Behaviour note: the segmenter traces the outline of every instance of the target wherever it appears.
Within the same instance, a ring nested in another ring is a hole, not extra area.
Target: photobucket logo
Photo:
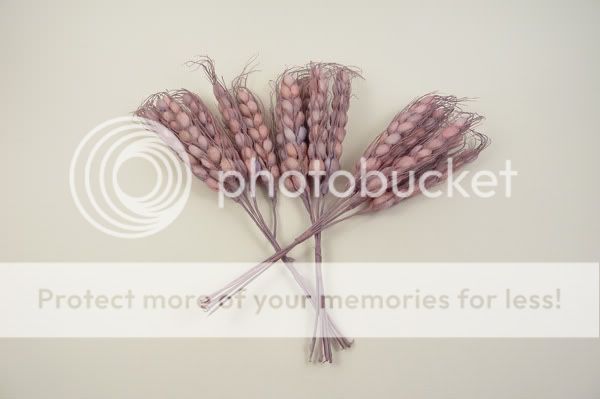
[[[86,134],[76,149],[71,161],[69,174],[71,194],[79,211],[89,223],[101,231],[111,236],[123,238],[138,238],[152,235],[165,228],[176,219],[186,204],[190,192],[192,176],[189,167],[189,160],[182,145],[172,132],[156,122],[142,118],[130,116],[112,119],[102,123]],[[155,173],[154,185],[148,192],[141,195],[130,195],[119,186],[119,173],[125,163],[132,160],[145,161]]]
[[[420,174],[416,170],[396,171],[386,174],[378,170],[369,170],[365,159],[361,158],[358,173],[353,174],[344,170],[339,170],[333,173],[323,182],[325,171],[309,171],[307,176],[297,171],[287,171],[277,180],[267,171],[250,170],[248,181],[237,171],[219,172],[219,193],[218,204],[220,208],[224,207],[225,198],[235,198],[247,192],[254,198],[257,185],[265,184],[269,194],[272,198],[276,185],[278,191],[285,197],[296,198],[306,193],[317,197],[322,195],[323,190],[322,185],[326,185],[325,191],[338,198],[346,198],[356,195],[361,197],[376,198],[389,191],[400,198],[406,198],[418,193],[428,198],[439,198],[445,193],[448,198],[458,196],[465,198],[490,198],[500,194],[507,198],[512,197],[512,178],[519,173],[513,169],[511,160],[506,160],[504,168],[496,171],[488,170],[481,170],[473,173],[468,170],[455,171],[453,160],[450,156],[442,172],[438,170],[430,170]],[[285,183],[291,179],[295,182],[296,191],[291,191]],[[235,185],[225,185],[226,180],[234,178],[239,183]],[[234,190],[227,189],[234,186]]]

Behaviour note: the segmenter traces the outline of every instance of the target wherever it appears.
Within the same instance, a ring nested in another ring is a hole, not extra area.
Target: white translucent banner
[[[315,310],[282,263],[275,264],[238,294],[210,315],[200,307],[201,300],[255,265],[253,264],[205,263],[1,263],[0,268],[0,337],[312,337]],[[327,311],[344,335],[354,337],[599,337],[599,265],[595,263],[336,263],[323,265]],[[312,291],[314,287],[314,264],[295,264]]]

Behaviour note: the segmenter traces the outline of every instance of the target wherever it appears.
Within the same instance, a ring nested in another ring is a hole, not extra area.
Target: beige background
[[[199,72],[188,72],[182,64],[196,54],[211,54],[223,76],[232,78],[252,55],[259,54],[260,70],[250,78],[251,87],[267,95],[268,81],[286,66],[327,59],[362,67],[366,80],[356,82],[345,155],[347,165],[408,100],[432,90],[479,98],[469,106],[487,117],[484,128],[494,141],[475,166],[480,169],[499,169],[508,158],[521,175],[515,179],[513,198],[415,200],[373,217],[356,219],[326,234],[324,251],[328,261],[596,261],[600,259],[599,159],[600,133],[597,126],[600,59],[600,3],[596,1],[559,1],[349,2],[316,1],[282,2],[175,1],[29,2],[0,0],[1,102],[0,166],[2,223],[0,229],[0,261],[256,261],[270,252],[238,208],[215,211],[215,197],[197,183],[183,215],[163,233],[141,240],[119,240],[96,231],[78,214],[68,191],[68,166],[73,151],[85,133],[101,121],[131,112],[145,96],[161,89],[186,87],[208,97],[210,89]],[[302,362],[302,340],[155,340],[0,340],[0,398],[75,398],[310,397],[361,398],[366,396],[420,398],[600,398],[600,340],[423,339],[361,340],[332,367],[311,366]],[[281,208],[287,240],[305,224],[299,205],[288,200]],[[308,257],[311,247],[295,251],[296,258]]]

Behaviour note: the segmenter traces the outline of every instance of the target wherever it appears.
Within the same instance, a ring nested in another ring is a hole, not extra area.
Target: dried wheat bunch
[[[312,180],[310,188],[313,194],[310,198],[307,191],[304,198],[304,202],[312,222],[318,219],[322,213],[324,202],[321,195],[327,193],[327,182],[332,173],[339,169],[341,155],[350,96],[350,80],[354,73],[347,67],[336,64],[322,63],[311,63],[306,67],[300,90],[304,110],[306,117],[306,127],[308,131],[308,146],[307,153],[309,164],[309,174]],[[319,361],[332,362],[331,344],[321,318],[321,313],[317,313],[315,321],[314,334],[311,344],[310,358]],[[321,233],[316,233],[315,238],[315,276],[320,307],[324,309],[324,292],[323,287]]]
[[[286,70],[274,83],[275,93],[271,111],[273,126],[259,98],[248,87],[246,70],[232,82],[230,88],[217,76],[213,61],[206,56],[190,63],[202,68],[211,82],[221,118],[216,120],[198,96],[186,90],[158,93],[148,98],[135,114],[156,121],[169,129],[184,148],[192,172],[214,190],[218,190],[221,172],[236,171],[245,179],[254,171],[269,171],[276,178],[282,174],[286,175],[285,186],[290,192],[304,190],[301,197],[311,219],[311,225],[290,244],[282,248],[276,240],[276,217],[272,229],[265,222],[255,198],[249,198],[248,187],[235,201],[240,204],[274,248],[274,254],[224,287],[205,298],[202,306],[212,312],[263,273],[275,262],[281,259],[316,310],[315,331],[311,347],[311,359],[332,362],[331,348],[335,345],[345,349],[352,344],[338,330],[323,307],[321,234],[325,229],[357,215],[381,211],[419,194],[445,180],[451,171],[458,170],[476,159],[489,143],[488,137],[474,130],[483,117],[461,110],[463,100],[452,96],[428,94],[413,101],[395,116],[384,131],[377,136],[365,150],[355,169],[353,186],[347,185],[348,196],[325,203],[321,197],[327,194],[329,177],[339,169],[348,118],[352,78],[358,75],[353,69],[336,64],[312,63],[304,67]],[[296,246],[315,236],[316,294],[296,270],[287,254]],[[239,183],[235,178],[227,178],[224,183],[227,191],[235,191]],[[312,191],[303,184],[308,174],[313,180]],[[424,186],[415,187],[414,181],[427,177]],[[363,175],[375,171],[383,177]],[[367,188],[372,195],[364,195],[362,188]]]
[[[279,167],[276,162],[273,143],[269,136],[269,129],[265,122],[262,111],[259,107],[260,103],[245,86],[247,73],[243,72],[232,84],[232,89],[228,91],[224,82],[218,79],[214,63],[209,57],[201,57],[195,63],[203,68],[213,87],[213,92],[217,101],[223,121],[237,146],[240,156],[245,161],[247,169],[258,171],[266,169],[279,175]],[[283,171],[294,171],[306,173],[305,154],[306,150],[304,125],[305,121],[303,112],[298,108],[302,105],[295,96],[299,90],[293,83],[289,84],[289,94],[285,85],[291,82],[284,76],[280,85],[282,111],[280,120],[283,125],[292,128],[297,134],[295,146],[290,143],[284,144],[287,157],[282,164]],[[268,230],[258,206],[254,193],[249,193],[252,203],[247,205],[249,212],[254,214],[258,224],[262,225]],[[276,231],[277,227],[275,201],[272,201],[274,219],[273,228],[265,234],[271,234],[268,238],[276,250],[280,248],[276,241]],[[299,189],[298,176],[293,176],[284,183],[291,189]],[[325,316],[324,325],[329,329],[331,322],[329,317]],[[350,345],[342,339],[340,347],[344,348]],[[289,130],[283,129],[284,138],[290,136]],[[290,270],[294,276],[298,281],[298,276],[295,270]],[[259,128],[254,127],[255,117]],[[299,161],[297,165],[293,164],[296,159]],[[335,333],[337,340],[339,334]]]
[[[229,297],[270,267],[273,262],[279,259],[301,243],[323,230],[358,214],[381,211],[420,193],[419,188],[409,192],[409,176],[411,172],[418,178],[429,172],[437,171],[439,174],[427,180],[425,186],[429,188],[445,180],[448,175],[448,161],[453,162],[453,171],[458,170],[476,159],[479,153],[484,150],[489,143],[488,137],[474,130],[482,118],[477,114],[461,112],[457,105],[461,102],[455,98],[433,95],[428,95],[415,101],[396,116],[385,131],[378,136],[363,154],[368,169],[381,171],[386,177],[396,170],[398,177],[392,187],[373,198],[361,195],[358,189],[346,198],[337,199],[308,229],[297,237],[291,244],[279,251],[239,278],[237,286],[223,292],[219,298],[212,297],[207,300],[207,307],[211,308],[220,306],[221,300]],[[360,175],[357,171],[356,178],[360,183]],[[404,195],[394,194],[394,189]]]
[[[135,114],[159,123],[171,130],[186,150],[190,167],[194,175],[207,184],[211,189],[216,191],[220,189],[218,181],[221,172],[236,170],[244,177],[248,176],[247,163],[243,162],[232,142],[229,135],[225,132],[225,127],[217,123],[211,113],[198,96],[186,90],[158,93],[149,97],[138,109]],[[243,208],[272,245],[276,251],[281,249],[274,235],[265,222],[255,201],[250,200],[245,192],[243,196],[234,198]],[[291,259],[284,257],[284,261],[295,280],[317,310],[316,297],[306,282],[292,264]],[[349,348],[353,343],[341,334],[328,315],[325,315],[325,322],[334,339],[334,343],[341,349]],[[224,182],[226,190],[235,191],[238,187],[239,182],[233,178],[227,178]],[[214,91],[221,93],[220,89]]]
[[[330,82],[329,71],[320,64],[311,64],[308,69],[308,80],[307,89],[303,93],[308,96],[308,101],[302,102],[307,105],[306,116],[306,123],[308,131],[308,145],[307,154],[309,162],[309,172],[315,184],[310,186],[313,191],[315,206],[311,206],[310,198],[306,195],[305,204],[313,224],[319,214],[319,204],[321,191],[321,183],[325,174],[325,160],[327,160],[327,145],[329,138],[329,109],[328,98]],[[320,351],[316,360],[331,362],[332,358],[329,339],[323,329],[321,321],[321,312],[324,307],[324,299],[323,278],[321,265],[322,261],[321,234],[317,233],[315,237],[315,279],[317,283],[317,295],[319,303],[319,308],[316,315],[309,356],[311,360],[315,358],[315,351],[318,345]]]
[[[213,88],[213,93],[217,102],[220,115],[224,126],[229,135],[237,145],[241,140],[243,145],[247,136],[247,131],[243,123],[241,115],[231,94],[227,89],[224,83],[217,76],[213,60],[207,57],[201,57],[195,61],[189,61],[195,63],[204,70]],[[255,155],[252,150],[249,158],[241,154],[248,170],[251,170],[253,166],[250,161]]]

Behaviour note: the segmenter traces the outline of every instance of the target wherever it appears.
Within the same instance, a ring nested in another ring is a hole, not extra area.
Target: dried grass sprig
[[[252,148],[253,149],[261,165],[261,169],[268,170],[276,180],[280,174],[271,129],[267,120],[267,115],[261,102],[257,96],[245,86],[237,83],[233,88],[248,136],[252,139],[251,144],[246,140],[238,139],[238,147],[249,156]],[[253,146],[250,149],[249,144]]]
[[[346,125],[348,121],[348,113],[350,105],[351,91],[351,80],[356,74],[346,67],[338,67],[335,73],[333,85],[333,94],[332,107],[329,124],[330,126],[330,137],[328,141],[328,149],[327,147],[328,158],[325,162],[325,166],[329,176],[340,169],[340,162],[343,149],[343,141],[346,135]]]
[[[276,133],[281,172],[296,172],[305,177],[308,170],[307,143],[307,130],[305,126],[305,116],[301,94],[301,71],[288,70],[276,80],[275,107],[274,113]],[[295,191],[303,188],[299,176],[291,175],[284,183],[289,191]]]
[[[328,72],[318,64],[314,64],[309,66],[309,82],[308,87],[309,97],[307,118],[308,132],[308,144],[307,155],[310,163],[309,170],[315,172],[321,172],[325,173],[325,161],[328,159],[327,146],[329,138],[328,125],[329,113],[328,94],[330,81],[330,77]],[[315,175],[314,179],[322,179]]]

